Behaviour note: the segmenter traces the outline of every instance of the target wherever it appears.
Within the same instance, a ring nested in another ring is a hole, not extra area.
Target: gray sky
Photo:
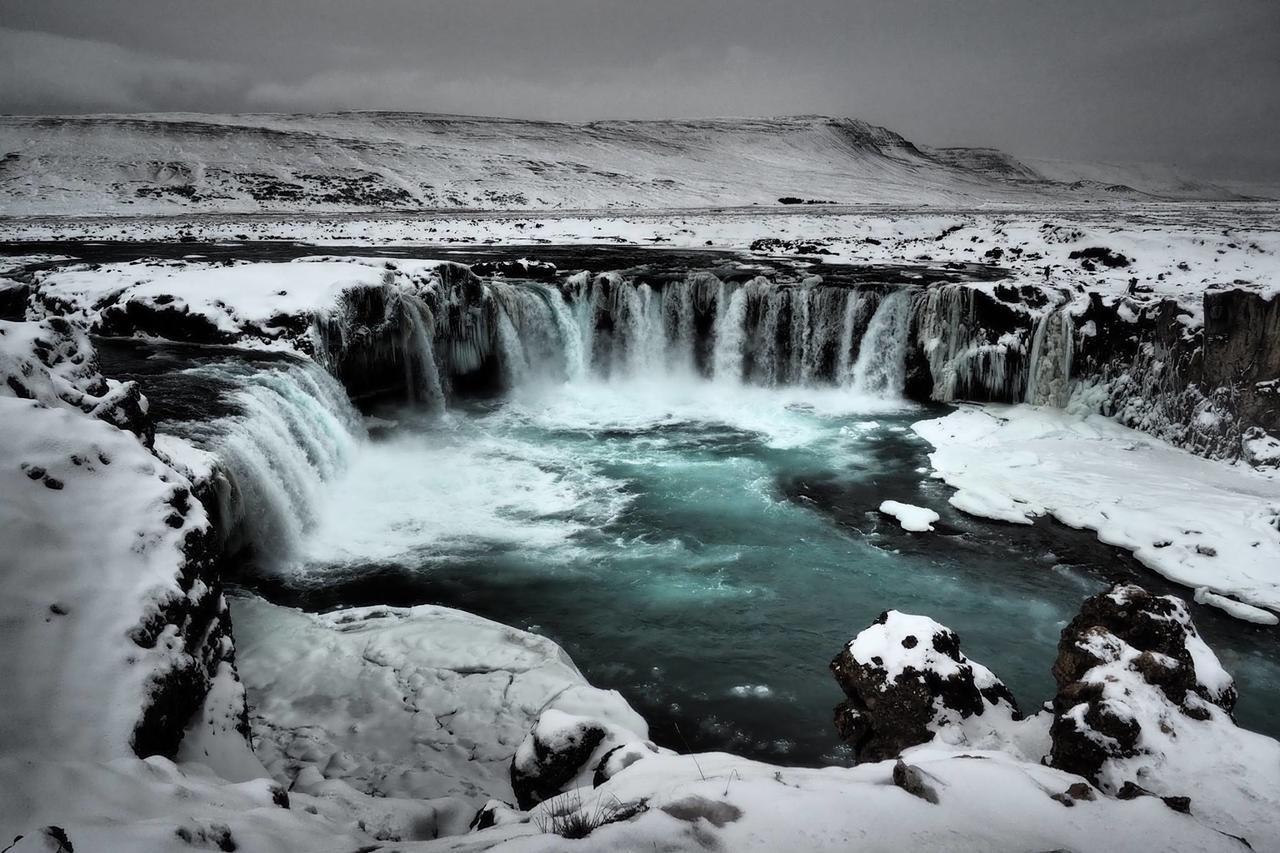
[[[861,117],[929,145],[992,145],[1029,157],[1174,163],[1205,176],[1280,180],[1280,3],[1275,0],[933,0],[267,0],[0,0],[0,112],[25,113],[174,110],[303,111],[337,109],[400,109],[562,119],[820,113]]]

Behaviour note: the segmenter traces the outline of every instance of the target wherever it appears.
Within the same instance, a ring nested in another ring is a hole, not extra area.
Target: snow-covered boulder
[[[1259,849],[1271,849],[1280,843],[1280,742],[1237,727],[1229,714],[1237,698],[1233,680],[1198,634],[1184,602],[1174,596],[1156,596],[1133,584],[1118,584],[1084,602],[1079,615],[1064,628],[1053,672],[1059,688],[1053,704],[1050,765],[1089,778],[1105,792],[1123,797],[1152,792],[1225,832],[1248,838]]]
[[[526,809],[567,790],[587,785],[597,786],[637,761],[650,756],[669,752],[647,741],[637,741],[634,733],[622,727],[591,718],[567,713],[553,708],[543,712],[514,755],[511,764],[511,784],[520,807]]]
[[[963,725],[972,718],[982,718],[989,727],[1021,718],[1012,693],[992,672],[961,653],[958,635],[932,619],[892,610],[882,613],[875,622],[847,644],[829,665],[847,699],[835,709],[835,723],[841,738],[853,748],[859,761],[877,761],[895,757],[907,748],[933,740],[943,729],[955,729],[951,739],[967,740]]]

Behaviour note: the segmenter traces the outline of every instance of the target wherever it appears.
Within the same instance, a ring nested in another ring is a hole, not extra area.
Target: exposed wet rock
[[[598,787],[626,768],[639,761],[662,752],[650,741],[633,741],[613,748],[604,754],[594,768],[592,782],[593,786]]]
[[[498,826],[522,822],[528,820],[528,815],[516,809],[508,803],[495,799],[490,799],[479,809],[469,825],[469,829],[473,831],[479,831]]]
[[[834,658],[829,667],[848,698],[835,709],[835,725],[842,739],[854,749],[858,762],[877,761],[895,757],[905,749],[932,740],[938,731],[988,713],[1015,719],[1020,716],[1014,699],[1007,687],[986,668],[964,657],[957,634],[931,619],[887,610]]]
[[[1124,268],[1130,266],[1131,260],[1124,255],[1106,247],[1096,246],[1070,252],[1068,258],[1074,260],[1080,260],[1082,265],[1087,269],[1093,269],[1095,264],[1099,264],[1108,268]]]

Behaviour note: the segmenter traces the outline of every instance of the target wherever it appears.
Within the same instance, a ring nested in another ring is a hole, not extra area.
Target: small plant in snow
[[[541,833],[552,833],[568,839],[578,839],[587,837],[596,829],[606,824],[628,819],[637,813],[637,809],[623,804],[615,797],[598,799],[593,809],[584,809],[580,791],[576,789],[565,794],[552,806],[533,820]]]

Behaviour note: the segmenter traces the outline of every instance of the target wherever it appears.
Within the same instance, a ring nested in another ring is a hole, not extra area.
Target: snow
[[[528,257],[537,260],[537,244],[623,244],[695,249],[743,247],[765,237],[815,244],[831,254],[807,259],[819,275],[827,263],[900,264],[907,258],[927,257],[926,263],[996,263],[1009,271],[1005,284],[1045,287],[1071,294],[1081,305],[1086,291],[1098,291],[1106,302],[1123,301],[1129,308],[1165,298],[1176,299],[1195,325],[1202,321],[1204,290],[1222,284],[1269,294],[1280,290],[1280,210],[1275,204],[1163,204],[1142,205],[976,210],[950,213],[923,206],[894,209],[798,209],[656,212],[511,212],[437,213],[414,216],[347,215],[321,218],[300,216],[169,218],[13,218],[0,220],[0,240],[174,240],[185,235],[200,241],[253,240],[296,240],[317,244],[403,244],[430,246],[430,257],[448,256],[449,246],[478,246],[490,243],[529,245]],[[1070,253],[1091,246],[1103,246],[1132,259],[1129,267],[1086,269]],[[1134,278],[1141,289],[1129,293]],[[999,249],[998,261],[986,256]],[[994,282],[975,285],[990,290]]]
[[[930,456],[936,476],[957,490],[949,501],[964,512],[999,520],[1026,524],[1035,516],[1050,515],[1070,527],[1094,529],[1102,542],[1130,550],[1147,567],[1174,582],[1271,611],[1280,610],[1280,477],[1246,468],[1206,460],[1099,416],[1080,417],[1058,410],[1019,406],[966,406],[944,417],[915,423],[914,430],[937,448]],[[1251,611],[1228,610],[1238,616]]]
[[[939,513],[927,508],[891,500],[886,500],[880,504],[879,511],[897,519],[903,530],[914,532],[933,531],[932,525],[940,519]]]
[[[232,603],[240,672],[254,710],[252,722],[259,756],[278,780],[294,780],[308,773],[342,781],[361,791],[414,798],[462,797],[478,807],[490,796],[512,801],[509,774],[510,759],[540,716],[552,711],[600,720],[631,740],[647,740],[647,725],[616,692],[591,688],[562,650],[550,640],[456,610],[425,605],[411,608],[370,607],[313,615],[250,598],[236,598]]]
[[[0,628],[6,652],[0,658],[0,678],[6,686],[5,712],[0,718],[0,753],[104,759],[130,754],[130,739],[153,677],[180,663],[187,652],[180,637],[167,632],[153,648],[143,648],[130,639],[130,633],[167,602],[185,595],[178,581],[185,564],[183,544],[187,534],[207,526],[204,510],[196,503],[170,527],[171,500],[190,483],[152,456],[134,435],[69,410],[0,395],[0,420],[5,423],[5,441],[0,443],[0,541],[5,542],[0,573]],[[28,474],[39,469],[63,485],[56,489]]]
[[[548,815],[567,809],[591,815],[607,804],[615,808],[643,800],[647,808],[632,820],[604,825],[582,840],[570,842],[553,835],[516,835],[510,826],[494,832],[494,845],[482,844],[486,833],[434,843],[428,850],[560,851],[569,848],[584,851],[648,850],[817,851],[869,850],[980,851],[999,849],[1038,850],[1246,850],[1243,844],[1172,811],[1156,798],[1078,800],[1070,808],[1051,798],[1080,780],[1076,777],[992,751],[923,746],[905,757],[939,795],[935,805],[892,784],[894,761],[849,768],[781,768],[720,753],[647,758],[631,765],[599,788],[557,798],[534,809],[532,820],[548,822]]]
[[[1194,592],[1194,600],[1198,603],[1216,607],[1239,619],[1263,625],[1273,625],[1280,624],[1280,616],[1270,611],[1255,607],[1209,591],[1206,587],[1197,587]]]
[[[59,320],[40,323],[0,323],[0,422],[5,424],[0,464],[0,630],[6,653],[0,656],[0,678],[6,686],[5,714],[0,715],[0,754],[104,760],[131,754],[130,741],[154,681],[176,667],[189,666],[191,653],[175,625],[164,625],[167,608],[181,611],[193,607],[204,588],[198,583],[184,588],[187,540],[208,528],[204,507],[187,499],[191,483],[152,454],[137,435],[112,424],[126,417],[135,386],[101,379],[85,335]],[[10,396],[20,391],[33,399]]]
[[[1227,200],[1240,197],[1237,190],[1189,180],[1170,169],[1139,165],[1020,162],[998,151],[1011,169],[994,177],[965,158],[916,146],[892,131],[854,119],[808,116],[568,123],[414,113],[358,112],[310,115],[180,114],[15,117],[0,118],[0,148],[10,153],[0,185],[0,202],[11,215],[154,213],[454,209],[490,210],[636,208],[778,205],[782,197],[845,204],[930,204],[934,205],[1135,203],[1160,198]],[[1266,195],[1268,187],[1241,188],[1252,196]]]

